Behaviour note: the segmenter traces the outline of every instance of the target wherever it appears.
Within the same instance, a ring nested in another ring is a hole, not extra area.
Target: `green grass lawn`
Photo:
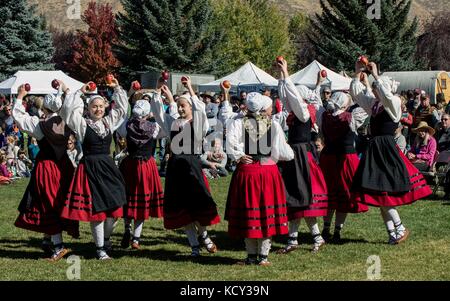
[[[81,223],[81,238],[77,240],[65,236],[67,246],[81,258],[81,280],[296,280],[367,280],[368,256],[378,255],[381,263],[381,280],[450,280],[450,206],[446,202],[423,200],[412,205],[399,208],[403,222],[411,231],[410,237],[404,244],[393,246],[387,244],[387,235],[378,208],[371,208],[367,214],[350,215],[342,234],[344,244],[338,245],[327,244],[319,254],[313,254],[309,252],[312,242],[304,221],[301,226],[301,249],[286,255],[270,254],[271,267],[246,266],[236,266],[232,264],[246,256],[243,241],[229,239],[227,232],[227,223],[223,221],[210,229],[210,234],[218,246],[219,252],[215,254],[208,254],[202,249],[202,258],[194,261],[190,259],[190,249],[183,231],[168,231],[163,228],[162,220],[150,220],[145,223],[140,251],[120,249],[119,245],[123,228],[123,221],[119,222],[112,239],[116,247],[113,254],[114,260],[108,261],[99,261],[95,259],[95,250],[88,223]],[[66,273],[71,264],[65,260],[55,263],[48,263],[42,257],[40,246],[42,235],[16,228],[13,224],[17,214],[17,207],[27,183],[24,179],[11,185],[0,187],[0,280],[67,280]],[[209,182],[221,216],[223,217],[224,209],[230,177]],[[272,252],[283,246],[284,238],[279,237],[275,239]]]

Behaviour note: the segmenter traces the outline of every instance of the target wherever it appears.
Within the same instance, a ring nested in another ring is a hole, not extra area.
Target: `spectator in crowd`
[[[203,154],[201,158],[203,167],[203,171],[208,178],[214,178],[225,177],[229,174],[225,168],[227,161],[227,156],[223,149],[221,141],[218,137],[212,143],[212,147],[211,151],[208,151]]]
[[[322,103],[324,108],[326,108],[330,100],[332,95],[332,91],[330,87],[329,86],[325,86],[323,90]]]
[[[400,149],[402,152],[406,154],[407,148],[407,142],[405,137],[402,133],[403,127],[402,123],[399,123],[397,130],[396,128],[394,139],[397,145]]]
[[[39,147],[37,141],[35,137],[32,137],[28,146],[28,154],[29,158],[33,163],[34,164],[36,158],[39,151]]]
[[[202,99],[205,104],[205,108],[206,114],[210,128],[209,127],[209,132],[213,132],[215,130],[217,123],[217,118],[219,110],[219,106],[215,101],[216,99],[213,92],[206,92],[203,94],[201,94]]]
[[[5,105],[3,109],[3,113],[2,120],[0,120],[0,122],[2,125],[2,127],[4,123],[4,130],[6,135],[8,135],[13,132],[13,128],[14,120],[12,116],[12,112],[11,105]]]
[[[407,110],[414,113],[419,104],[418,95],[421,93],[416,94],[415,91],[411,90],[408,90],[406,94],[407,100],[406,107],[407,105]],[[417,103],[417,107],[415,107],[415,104]],[[417,101],[416,100],[417,98]]]
[[[127,155],[127,146],[126,137],[119,137],[118,144],[118,152],[115,151],[113,157],[117,167],[118,166],[119,166],[122,161]]]
[[[402,126],[402,135],[406,138],[408,137],[409,139],[410,129],[413,123],[413,117],[411,113],[409,113],[407,106],[407,101],[405,98],[401,98],[402,102],[401,109],[402,109],[402,113],[400,121],[400,123]]]
[[[10,184],[11,182],[10,177],[11,179],[12,173],[9,172],[6,162],[7,162],[6,156],[2,154],[0,154],[0,185]]]
[[[6,138],[5,134],[3,130],[3,127],[0,126],[0,148],[3,148],[6,144]]]
[[[441,122],[438,124],[436,134],[436,138],[438,146],[438,151],[440,152],[448,150],[450,150],[450,114],[444,114],[441,118]]]
[[[410,152],[408,152],[408,158],[415,166],[419,171],[428,171],[431,166],[432,166],[434,159],[437,147],[435,138],[432,136],[435,134],[435,130],[426,123],[427,122],[421,121],[417,127],[412,130],[412,132],[417,134],[414,144],[413,144]]]
[[[272,116],[272,120],[280,124],[280,125],[285,133],[286,134],[287,134],[289,127],[288,129],[287,122],[287,118],[289,114],[284,108],[282,103],[280,99],[276,99],[275,103],[275,107],[273,110],[274,114]]]
[[[317,154],[320,159],[320,154],[323,149],[325,145],[323,138],[321,136],[317,136],[314,141],[314,146],[315,144]]]
[[[439,119],[438,120],[438,115],[436,109],[431,106],[430,102],[430,98],[427,96],[422,94],[420,100],[420,105],[415,113],[414,120],[414,127],[417,127],[421,122],[425,122],[432,127],[434,127],[437,123]]]
[[[78,164],[82,157],[82,152],[79,152],[77,148],[76,147],[76,143],[77,141],[74,135],[72,133],[69,137],[67,144],[67,153],[69,158],[71,162],[75,169],[78,165]]]
[[[10,136],[7,136],[7,144],[3,148],[6,154],[7,161],[8,167],[10,167],[14,166],[16,161],[18,157],[18,152],[20,148],[16,145],[16,137],[12,135],[8,135]]]
[[[27,158],[24,151],[19,149],[17,163],[16,162],[17,175],[19,177],[25,177],[27,178],[31,176],[30,168],[31,168],[33,163],[32,162],[29,158]]]

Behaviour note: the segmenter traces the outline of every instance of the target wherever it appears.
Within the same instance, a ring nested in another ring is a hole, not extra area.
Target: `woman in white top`
[[[43,242],[43,248],[45,252],[51,251],[47,237],[51,236],[51,240],[54,246],[50,260],[55,261],[59,260],[68,252],[63,245],[62,231],[66,230],[72,237],[79,237],[78,222],[63,220],[60,216],[66,194],[73,176],[74,169],[66,152],[66,146],[71,131],[57,114],[63,104],[61,99],[63,88],[61,87],[57,95],[46,95],[44,102],[44,118],[40,119],[35,116],[30,116],[25,110],[22,100],[27,94],[23,85],[19,87],[18,95],[13,108],[13,117],[21,130],[37,139],[40,150],[36,158],[35,165],[32,171],[30,180],[19,207],[20,214],[15,223],[17,227],[43,233],[46,235]]]
[[[421,174],[405,156],[395,143],[394,136],[402,115],[400,98],[394,94],[397,89],[399,83],[387,77],[379,77],[377,66],[374,62],[369,63],[369,69],[375,80],[371,88],[367,75],[362,72],[364,66],[358,61],[355,66],[355,77],[351,83],[350,92],[354,100],[371,116],[370,123],[370,132],[372,136],[367,148],[363,153],[360,163],[354,177],[352,190],[360,193],[361,201],[370,206],[380,207],[382,216],[386,225],[389,237],[388,244],[397,244],[405,240],[408,236],[409,232],[403,225],[395,207],[412,203],[431,194],[431,190]]]
[[[246,101],[248,112],[246,117],[234,120],[228,125],[226,142],[227,148],[227,154],[238,163],[237,169],[233,174],[229,189],[226,207],[225,218],[228,222],[228,232],[231,237],[244,238],[247,252],[247,258],[239,264],[258,264],[264,266],[271,265],[267,258],[271,247],[271,236],[288,234],[288,224],[285,189],[283,180],[276,163],[279,159],[288,161],[294,159],[294,152],[286,142],[284,133],[279,123],[271,121],[272,100],[268,97],[255,92],[248,94]]]
[[[82,93],[86,93],[87,84],[80,90],[66,97],[60,115],[69,127],[75,132],[77,139],[82,144],[83,156],[76,170],[62,214],[64,218],[81,221],[90,222],[93,236],[97,249],[97,259],[110,259],[107,253],[112,245],[109,239],[113,229],[114,219],[122,216],[122,207],[126,202],[125,183],[121,174],[110,155],[110,149],[113,131],[118,127],[127,113],[128,105],[127,93],[120,87],[118,82],[115,78],[110,86],[114,88],[113,98],[116,104],[107,117],[104,112],[109,103],[101,95],[92,95],[88,101],[88,118],[83,117],[84,105],[80,97]]]
[[[191,257],[198,257],[200,253],[200,245],[199,240],[204,244],[208,252],[213,253],[217,252],[217,247],[208,236],[206,227],[220,222],[216,204],[211,195],[208,182],[202,170],[200,155],[202,154],[203,140],[209,128],[204,103],[198,99],[191,85],[191,81],[189,77],[184,84],[190,93],[180,96],[177,100],[178,110],[180,118],[169,122],[163,119],[171,117],[162,113],[162,104],[159,96],[152,99],[152,103],[154,107],[155,117],[160,125],[171,124],[170,133],[171,133],[170,158],[168,162],[165,185],[164,214],[164,225],[166,229],[173,229],[184,228],[192,250]],[[162,88],[166,96],[173,99],[169,89]]]

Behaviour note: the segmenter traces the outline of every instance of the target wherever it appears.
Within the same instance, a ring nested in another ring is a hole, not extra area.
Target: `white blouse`
[[[392,93],[388,84],[383,82],[382,78],[379,78],[379,80],[375,81],[374,84],[380,96],[379,100],[381,104],[394,122],[399,122],[401,118],[402,113],[401,106],[401,99],[397,96]],[[357,78],[354,78],[350,86],[350,93],[353,98],[367,113],[370,117],[372,114],[372,110],[375,104],[378,100],[375,96],[370,88],[366,88],[364,84]]]
[[[279,80],[279,94],[280,98],[283,102],[283,104],[288,112],[293,112],[298,119],[303,123],[307,122],[310,118],[310,114],[305,101],[300,95],[291,79],[289,78],[283,80]]]
[[[78,141],[83,142],[88,124],[83,116],[84,108],[84,104],[81,98],[82,92],[79,90],[74,93],[67,95],[60,112],[60,115],[65,122],[76,134]],[[123,121],[127,114],[128,106],[128,101],[127,92],[118,86],[114,89],[114,93],[112,97],[115,101],[115,107],[110,111],[109,115],[105,116],[101,119],[95,122],[95,126],[100,129],[100,134],[106,133],[107,129],[104,124],[113,132]]]
[[[243,122],[244,119],[237,119],[230,122],[227,128],[226,141],[226,153],[230,156],[232,160],[238,161],[241,157],[245,155],[245,144],[243,132],[244,129]],[[294,153],[292,149],[286,141],[285,135],[280,125],[276,122],[272,122],[271,131],[272,129],[271,157],[273,161],[289,161],[294,159]]]
[[[26,133],[31,136],[35,137],[37,140],[41,140],[45,137],[39,125],[40,119],[36,116],[31,116],[25,111],[25,107],[23,106],[22,99],[19,98],[15,100],[13,107],[12,115],[16,123],[21,131]],[[47,116],[46,116],[44,120],[47,120],[57,115],[57,113],[53,113]],[[62,94],[60,90],[56,97],[61,97]]]

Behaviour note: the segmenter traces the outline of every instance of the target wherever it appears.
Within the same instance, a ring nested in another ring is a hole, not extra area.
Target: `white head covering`
[[[327,109],[332,111],[335,112],[338,110],[342,109],[342,108],[350,105],[351,104],[351,100],[348,94],[341,92],[335,92],[332,96],[329,102],[328,101]]]
[[[321,101],[318,97],[314,90],[309,89],[307,86],[303,85],[298,85],[300,86],[296,86],[296,88],[302,98],[308,103],[312,104],[321,103]]]
[[[177,100],[177,102],[182,99],[186,100],[192,107],[192,103],[191,96],[188,94],[184,94],[180,96],[179,96]]]
[[[90,103],[96,99],[102,99],[105,103],[106,106],[108,106],[108,103],[106,99],[100,95],[96,94],[98,95],[94,95],[89,98],[87,102],[89,107]]]
[[[398,88],[400,84],[400,82],[396,81],[392,78],[387,76],[381,76],[379,79],[380,82],[386,87],[394,94],[396,93]]]
[[[272,106],[272,99],[269,97],[256,92],[252,92],[247,95],[246,101],[246,105],[249,111],[253,113],[259,113],[264,110]]]
[[[133,110],[132,109],[133,116],[140,118],[144,117],[150,114],[151,109],[150,104],[147,100],[138,100],[135,104]]]
[[[47,109],[53,112],[58,112],[60,109],[62,105],[62,101],[60,97],[57,97],[51,94],[47,94],[44,99],[43,106]]]

